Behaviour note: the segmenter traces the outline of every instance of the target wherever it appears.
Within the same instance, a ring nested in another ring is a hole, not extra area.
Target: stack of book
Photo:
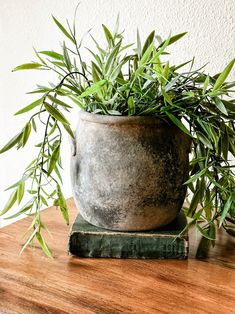
[[[184,229],[187,223],[185,215],[181,212],[180,212],[176,219],[170,224],[160,229],[148,231],[126,232],[113,231],[99,228],[88,223],[78,214],[72,227],[69,236],[68,250],[69,254],[84,257],[116,258],[165,259],[186,259],[188,255],[188,234],[185,233],[179,237],[179,235]]]

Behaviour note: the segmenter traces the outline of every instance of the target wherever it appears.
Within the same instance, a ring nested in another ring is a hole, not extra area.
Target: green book
[[[188,234],[184,233],[180,238],[176,236],[185,228],[187,221],[185,215],[181,212],[171,224],[160,229],[148,231],[126,232],[121,232],[108,230],[91,225],[83,219],[81,215],[78,215],[72,227],[69,237],[68,250],[71,255],[76,255],[80,257],[121,258],[135,258],[146,259],[150,258],[155,259],[186,259],[188,255]]]

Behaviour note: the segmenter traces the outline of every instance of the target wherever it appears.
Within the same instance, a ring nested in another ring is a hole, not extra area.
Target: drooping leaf
[[[18,211],[16,211],[18,212],[14,214],[5,218],[4,219],[6,220],[15,218],[28,211],[32,208],[34,203],[36,199],[36,197],[34,197],[29,201]]]
[[[14,137],[0,150],[0,154],[5,152],[13,147],[21,141],[23,135],[23,131],[21,132]]]
[[[62,123],[65,124],[69,125],[69,123],[62,113],[59,110],[47,103],[44,103],[44,106],[47,111],[57,120]]]
[[[43,251],[49,258],[53,258],[52,252],[45,241],[42,235],[38,232],[36,232],[36,237]]]
[[[3,209],[0,213],[0,217],[1,216],[7,213],[12,207],[15,203],[17,199],[17,190],[14,190],[10,196],[6,204]]]
[[[54,149],[50,158],[48,169],[47,173],[48,172],[47,176],[48,175],[49,176],[54,169],[55,166],[57,162],[60,155],[60,142]]]
[[[60,186],[58,184],[57,186],[58,202],[58,206],[59,206],[63,216],[67,224],[69,224],[68,208],[67,207],[66,201],[61,190]]]
[[[55,103],[64,107],[67,108],[71,109],[72,107],[69,105],[65,103],[59,99],[55,97],[54,97],[51,95],[46,96],[54,103]]]
[[[202,132],[198,131],[197,133],[196,131],[197,137],[197,138],[207,147],[211,149],[213,149],[213,147],[210,141],[209,140]]]
[[[45,206],[48,206],[48,204],[46,200],[43,195],[40,195],[40,198],[42,202]]]
[[[184,125],[181,121],[172,114],[168,112],[166,112],[167,115],[174,124],[178,127],[185,133],[191,137],[192,137],[191,133],[189,131]]]
[[[215,238],[213,238],[208,234],[207,230],[203,229],[199,224],[200,223],[196,223],[197,228],[199,231],[203,236],[204,237],[208,239],[209,240],[215,240]]]
[[[194,182],[206,173],[207,169],[205,167],[204,169],[190,177],[190,179],[189,179],[184,183],[185,185],[190,183]]]
[[[12,70],[12,72],[22,70],[40,69],[43,65],[38,63],[25,63],[27,64],[23,64],[16,67]]]
[[[32,123],[28,122],[25,127],[24,130],[22,140],[22,146],[24,147],[26,144],[30,135],[31,131],[31,124]]]
[[[233,201],[233,199],[232,195],[230,195],[226,202],[224,206],[223,211],[221,215],[219,226],[220,227],[221,227],[225,219],[227,214],[230,209],[231,205]]]
[[[216,97],[215,100],[215,104],[216,106],[221,112],[227,116],[228,114],[228,113],[225,106],[221,100],[220,98]]]
[[[17,201],[19,205],[20,203],[21,202],[24,195],[25,187],[25,181],[23,181],[18,185],[17,192]]]
[[[32,125],[35,132],[37,132],[37,128],[36,125],[35,120],[33,117],[32,119],[31,122],[32,120]]]
[[[187,214],[189,217],[193,217],[197,208],[201,198],[200,197],[200,189],[196,189],[196,192],[194,193],[191,201],[190,204]]]
[[[29,111],[33,109],[41,104],[43,100],[43,98],[41,98],[35,101],[29,105],[16,112],[15,115],[18,115]]]

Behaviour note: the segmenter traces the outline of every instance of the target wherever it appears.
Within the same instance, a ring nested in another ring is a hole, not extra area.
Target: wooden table
[[[186,260],[131,260],[109,259],[85,259],[67,256],[67,239],[69,228],[65,224],[56,209],[53,207],[43,211],[42,217],[53,234],[53,238],[48,241],[55,255],[54,261],[49,259],[43,255],[39,248],[27,249],[22,256],[18,255],[20,248],[19,239],[29,223],[26,218],[12,225],[0,229],[0,313],[41,313],[82,313],[100,313],[104,314],[129,313],[197,313],[235,313],[235,241],[230,237],[221,233],[217,244],[205,261],[194,260],[196,240],[194,235],[190,237],[190,258]],[[72,198],[68,202],[70,210],[71,222],[75,217],[76,211]]]

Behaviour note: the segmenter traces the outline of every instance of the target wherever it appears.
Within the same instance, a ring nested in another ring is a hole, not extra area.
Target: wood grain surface
[[[131,313],[141,314],[148,313],[222,313],[235,313],[235,241],[223,233],[219,234],[219,239],[215,248],[210,251],[208,258],[202,261],[194,259],[196,244],[198,240],[194,230],[190,236],[190,260],[141,260],[107,259],[90,259],[67,256],[67,240],[69,229],[65,224],[58,211],[53,207],[42,212],[43,219],[51,231],[53,236],[48,242],[54,252],[55,258],[51,260],[45,257],[37,247],[26,250],[22,256],[18,255],[20,248],[19,240],[28,225],[27,218],[12,225],[0,229],[0,314],[19,313],[25,314],[64,313],[100,313],[104,314]],[[77,211],[71,198],[69,203],[71,222],[75,217]]]

